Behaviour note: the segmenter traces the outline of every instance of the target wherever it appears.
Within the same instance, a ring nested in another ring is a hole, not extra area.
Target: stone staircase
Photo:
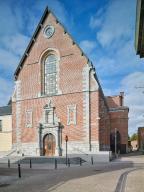
[[[17,156],[16,150],[10,150],[8,151],[0,152],[0,158],[2,158],[8,156]]]
[[[7,163],[8,162],[8,158],[9,159],[11,163],[16,163],[22,159],[24,157],[16,156],[5,156],[1,158],[0,159],[0,163]]]
[[[26,157],[22,159],[21,162],[22,163],[26,164],[30,162],[30,158],[33,164],[34,163],[39,164],[48,163],[52,163],[52,165],[55,161],[56,159],[57,161],[57,163],[60,164],[66,164],[66,158],[64,157]],[[82,158],[78,157],[70,157],[69,159],[71,164],[80,164],[80,160],[82,162],[85,162]]]
[[[31,160],[31,162],[34,164],[43,164],[47,163],[54,164],[56,158],[58,164],[66,164],[66,158],[64,157],[24,157],[20,156],[22,157],[18,156],[8,156],[10,157],[6,157],[0,158],[0,163],[6,163],[8,162],[8,158],[9,159],[11,163],[16,163],[20,162],[22,164],[29,164],[30,162],[30,158]],[[80,162],[82,163],[87,162],[80,157],[69,157],[70,164],[80,164]]]

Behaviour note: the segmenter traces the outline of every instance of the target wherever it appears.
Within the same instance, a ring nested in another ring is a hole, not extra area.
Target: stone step
[[[52,163],[52,165],[55,161],[56,158],[58,164],[65,164],[66,162],[66,158],[64,157],[25,157],[27,158],[23,158],[20,162],[24,164],[29,163],[31,158],[32,163],[40,164],[43,163]],[[83,162],[85,161],[79,157],[72,157],[74,158],[69,158],[71,164],[79,164],[81,160]]]
[[[7,163],[8,162],[8,158],[9,159],[11,163],[15,163],[21,160],[23,158],[20,156],[9,156],[11,157],[6,156],[1,158],[0,159],[0,163]]]
[[[51,163],[52,165],[55,161],[56,158],[58,164],[66,164],[66,158],[64,157],[5,157],[0,159],[0,163],[6,163],[8,162],[8,158],[9,159],[11,163],[17,163],[19,162],[23,164],[29,164],[30,162],[30,158],[31,160],[31,162],[35,164]],[[69,159],[71,164],[80,164],[80,160],[83,163],[86,161],[79,157],[70,157]]]

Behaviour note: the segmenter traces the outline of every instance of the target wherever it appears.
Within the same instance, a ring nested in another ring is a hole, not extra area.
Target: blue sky
[[[0,2],[0,80],[0,105],[6,105],[12,93],[14,85],[13,80],[13,74],[25,49],[46,6],[47,5],[64,25],[77,43],[78,43],[93,63],[95,65],[96,71],[104,91],[105,95],[116,95],[121,91],[125,91],[125,105],[129,106],[130,110],[129,117],[129,133],[131,134],[136,131],[138,126],[144,126],[144,88],[137,89],[136,87],[144,87],[144,59],[139,59],[135,52],[134,47],[135,25],[135,20],[136,0],[88,0],[90,1],[76,0],[71,1],[67,0],[28,0],[30,1],[22,0],[6,0]]]

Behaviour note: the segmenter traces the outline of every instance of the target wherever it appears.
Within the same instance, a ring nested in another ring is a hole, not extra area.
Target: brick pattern
[[[129,110],[128,108],[123,106],[123,102],[124,98],[123,94],[120,93],[120,95],[112,97],[111,95],[111,97],[107,97],[108,104],[110,108],[110,113],[109,111],[110,116],[111,132],[112,133],[114,133],[116,127],[119,132],[121,136],[121,144],[125,144],[127,149],[128,147],[128,114]],[[112,107],[112,111],[111,109]]]
[[[120,133],[121,137],[121,144],[126,144],[127,147],[128,143],[128,110],[121,110],[123,111],[111,112],[110,111],[111,127],[111,132],[114,132],[115,130],[116,127],[117,129]]]
[[[99,119],[100,117],[99,124],[99,129],[100,145],[100,150],[109,150],[110,148],[109,149],[110,141],[110,125],[109,110],[103,97],[102,98],[102,93],[100,90],[99,95]]]
[[[122,99],[123,99],[121,95],[117,95],[115,96],[110,96],[106,97],[106,98],[109,108],[115,108],[121,106],[122,106]]]
[[[37,154],[39,143],[39,129],[40,123],[43,124],[44,106],[49,103],[50,99],[55,109],[55,113],[59,122],[63,126],[61,139],[63,151],[64,151],[65,139],[65,135],[68,135],[71,151],[74,151],[74,146],[80,151],[87,152],[90,150],[94,152],[96,151],[109,149],[110,122],[108,110],[101,91],[97,82],[94,76],[95,72],[91,65],[78,47],[71,38],[68,33],[65,33],[63,28],[60,23],[56,22],[56,18],[50,13],[43,23],[43,26],[38,35],[31,49],[17,78],[17,82],[21,82],[13,96],[12,110],[13,120],[12,124],[13,126],[13,146],[19,143],[25,154],[29,147],[35,154]],[[59,90],[57,94],[52,96],[44,95],[43,92],[43,59],[49,51],[55,53],[59,57],[57,82]],[[76,124],[67,125],[67,106],[76,105]],[[43,30],[47,24],[53,25],[55,29],[54,35],[48,39],[44,37]],[[26,111],[31,109],[33,118],[32,127],[26,127]],[[119,104],[113,98],[114,106]],[[46,131],[53,128],[47,128],[42,132],[46,134]],[[16,95],[20,93],[20,98]]]
[[[144,150],[144,127],[139,127],[138,130],[138,146],[139,150]]]

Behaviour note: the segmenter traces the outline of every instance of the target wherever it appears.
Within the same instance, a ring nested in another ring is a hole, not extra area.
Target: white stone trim
[[[21,82],[22,81],[18,80],[14,83],[16,83],[16,135],[17,151],[19,151],[20,153],[21,147],[21,101],[20,103],[21,97]]]
[[[44,62],[46,58],[51,52],[51,54],[55,54],[57,56],[56,69],[57,73],[56,74],[56,92],[55,96],[56,95],[62,94],[62,92],[60,88],[60,53],[57,49],[53,48],[46,48],[48,49],[44,50],[40,56],[39,61],[39,65],[42,65],[42,67],[44,66]],[[48,96],[53,96],[49,94]],[[40,77],[42,75],[41,73]]]
[[[41,148],[45,147],[43,145],[43,140],[46,135],[51,133],[51,134],[55,136],[56,146],[55,152],[55,156],[57,156],[61,154],[61,142],[62,144],[61,137],[60,123],[60,119],[57,116],[55,112],[55,108],[52,104],[52,102],[53,101],[49,100],[47,105],[44,106],[43,113],[43,117],[41,123],[40,121],[41,125],[41,129],[39,125],[38,130],[38,136],[39,140],[38,138],[39,147]],[[53,114],[53,123],[46,123],[45,120],[45,114],[46,110],[48,110],[52,112]]]
[[[56,156],[60,155],[59,154],[59,146],[60,148],[59,143],[59,138],[58,129],[60,128],[56,127],[51,127],[53,128],[48,127],[44,127],[41,137],[42,137],[41,146],[43,146],[43,141],[44,137],[48,134],[50,134],[54,135],[56,144],[55,155]]]
[[[28,156],[39,156],[40,155],[39,151],[39,147],[38,143],[34,143],[30,142],[28,143],[22,143],[21,146],[21,154]]]
[[[15,102],[16,100],[16,83],[15,81],[14,89],[12,95],[12,102]]]
[[[67,125],[73,125],[71,124],[76,125],[77,123],[77,108],[76,104],[72,104],[74,105],[68,105],[67,108]],[[70,114],[72,110],[73,114],[73,119],[70,118]]]
[[[25,125],[27,128],[31,128],[33,125],[33,110],[31,109],[27,109],[25,112]],[[27,122],[28,118],[27,116],[29,113],[30,117],[30,123]]]
[[[68,154],[86,154],[99,152],[99,143],[98,141],[92,142],[91,146],[91,150],[90,152],[88,143],[84,142],[72,141],[68,141],[67,145],[68,149]],[[66,148],[65,141],[62,145],[62,154],[65,155],[66,153]]]
[[[90,98],[89,94],[90,88],[90,81],[89,74],[91,67],[88,66],[90,65],[86,65],[83,69],[83,74],[82,72],[83,76],[83,126],[85,133],[85,139],[84,139],[87,144],[89,145],[90,129],[89,131],[90,127],[90,119],[89,115],[90,115],[89,109],[90,105],[90,100],[89,102]]]
[[[17,150],[20,151],[21,145],[21,126],[20,128],[21,122],[21,104],[18,100],[16,103],[16,136]]]
[[[43,34],[45,38],[49,39],[50,38],[54,35],[55,31],[55,30],[54,26],[49,24],[50,25],[46,25],[43,30]],[[51,34],[47,35],[46,32],[46,31],[48,28],[51,29]]]
[[[16,83],[16,99],[17,101],[21,99],[21,82],[22,81],[18,80],[14,83]]]
[[[90,91],[97,91],[99,88],[98,82],[96,80],[94,76],[95,74],[95,72],[92,68],[90,71],[90,77],[91,81],[95,82],[95,84],[91,85],[90,86]]]
[[[40,66],[43,59],[43,56],[44,58],[46,54],[47,56],[47,53],[53,51],[54,53],[55,51],[58,58],[58,61],[60,61],[60,51],[59,53],[58,49],[52,48],[53,47],[49,48],[48,48],[43,51],[40,56],[39,61]]]

